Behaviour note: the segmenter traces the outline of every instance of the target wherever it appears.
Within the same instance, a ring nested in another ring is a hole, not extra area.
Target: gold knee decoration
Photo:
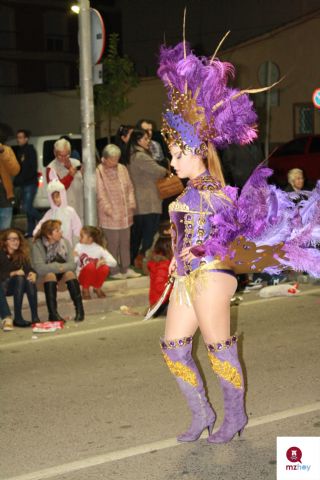
[[[242,380],[241,376],[236,368],[232,366],[230,362],[226,361],[222,361],[218,359],[215,355],[210,352],[207,353],[209,357],[212,369],[218,376],[225,380],[229,382],[236,388],[243,388],[242,384]]]
[[[198,386],[198,382],[197,380],[196,373],[190,368],[180,362],[176,362],[172,361],[166,353],[163,353],[164,359],[169,369],[173,375],[177,377],[190,384],[191,386],[196,387]]]

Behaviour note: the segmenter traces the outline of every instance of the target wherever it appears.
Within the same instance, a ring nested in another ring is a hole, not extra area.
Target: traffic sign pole
[[[80,8],[79,17],[79,35],[80,57],[80,86],[81,108],[82,157],[84,170],[84,216],[85,224],[94,226],[97,225],[96,179],[96,164],[95,157],[96,153],[95,144],[95,132],[94,109],[93,93],[92,72],[92,57],[90,5],[89,0],[78,0]]]

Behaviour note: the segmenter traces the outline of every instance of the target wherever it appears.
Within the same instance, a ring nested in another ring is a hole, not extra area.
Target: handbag
[[[168,175],[165,177],[157,180],[156,184],[160,198],[162,199],[166,199],[171,197],[176,196],[183,192],[184,188],[182,181],[177,176],[170,172],[170,164],[168,160],[169,166]]]

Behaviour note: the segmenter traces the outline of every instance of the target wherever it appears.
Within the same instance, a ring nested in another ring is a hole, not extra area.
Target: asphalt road
[[[174,437],[188,426],[189,419],[188,410],[173,379],[163,361],[158,345],[164,322],[162,318],[143,323],[140,317],[126,317],[117,312],[89,316],[81,326],[70,322],[62,333],[38,335],[34,340],[30,331],[17,330],[6,334],[0,332],[1,413],[0,418],[0,480],[41,480],[45,479],[72,480],[209,480],[276,479],[276,436],[320,436],[319,336],[320,288],[307,286],[300,297],[261,300],[254,294],[248,295],[240,306],[231,308],[233,329],[241,333],[240,349],[248,385],[247,410],[250,420],[242,438],[237,438],[227,445],[208,445],[204,438],[194,444],[177,444]],[[210,399],[218,413],[218,426],[223,416],[221,394],[216,380],[210,370],[201,340],[196,342],[197,355],[206,376]]]

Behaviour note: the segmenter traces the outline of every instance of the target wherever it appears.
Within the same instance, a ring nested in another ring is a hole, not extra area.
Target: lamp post
[[[95,172],[96,168],[95,155],[96,155],[95,138],[94,104],[93,97],[92,66],[91,33],[90,6],[89,0],[78,0],[79,6],[79,36],[80,58],[80,86],[81,108],[82,157],[84,170],[84,215],[85,223],[94,226],[97,224],[96,194],[96,176]]]

